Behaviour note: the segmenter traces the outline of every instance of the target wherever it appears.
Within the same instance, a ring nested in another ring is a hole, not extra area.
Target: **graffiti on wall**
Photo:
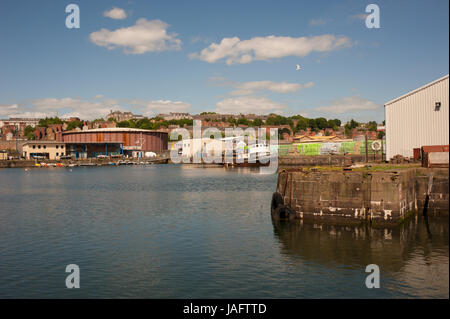
[[[318,143],[308,143],[288,145],[279,145],[279,155],[283,156],[287,155],[292,152],[291,148],[295,148],[297,155],[327,155],[331,154],[352,155],[365,155],[365,141],[350,141],[348,142],[340,142]],[[372,149],[371,144],[375,141],[368,141],[368,154],[374,154],[377,152]],[[383,149],[385,149],[385,141],[383,141]]]

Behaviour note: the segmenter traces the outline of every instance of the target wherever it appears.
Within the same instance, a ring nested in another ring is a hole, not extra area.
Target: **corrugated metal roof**
[[[434,81],[416,89],[403,95],[388,102],[383,105],[386,106],[393,103],[398,101],[406,97],[416,93],[439,82],[449,78],[449,74],[446,75]]]
[[[433,145],[431,146],[422,146],[422,150],[427,153],[430,152],[449,152],[449,145]]]
[[[114,128],[103,128],[84,130],[75,130],[67,131],[63,132],[63,134],[72,133],[95,133],[114,132],[151,132],[166,133],[168,132],[153,130],[140,129],[132,128],[126,128],[116,127]]]
[[[64,144],[66,143],[62,141],[50,140],[29,140],[25,142],[24,141],[23,145],[34,144]]]

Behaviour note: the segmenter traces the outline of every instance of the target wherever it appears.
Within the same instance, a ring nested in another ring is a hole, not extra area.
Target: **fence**
[[[319,155],[337,154],[344,155],[365,155],[365,141],[350,141],[348,142],[341,142],[319,143],[304,143],[300,144],[280,145],[278,147],[278,152],[280,156],[284,156],[288,155],[292,152],[291,148],[294,147],[296,151],[296,155],[312,155],[310,156]],[[374,141],[368,141],[368,154],[374,154],[376,153],[371,146]],[[383,150],[385,150],[385,141],[383,141]],[[377,152],[381,155],[381,150]]]

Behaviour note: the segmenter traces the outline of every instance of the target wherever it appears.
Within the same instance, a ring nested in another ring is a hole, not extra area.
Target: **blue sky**
[[[448,0],[414,1],[252,1],[99,1],[43,1],[1,0],[0,7],[0,118],[11,116],[79,116],[89,119],[104,117],[110,109],[128,110],[149,116],[174,111],[197,113],[204,111],[218,111],[224,113],[279,113],[285,115],[301,114],[312,117],[383,121],[384,117],[383,103],[447,74],[449,67],[449,4]],[[380,29],[368,29],[365,25],[365,6],[375,2],[380,8]],[[76,3],[80,9],[80,29],[66,29],[66,5]],[[296,64],[303,68],[296,72]]]

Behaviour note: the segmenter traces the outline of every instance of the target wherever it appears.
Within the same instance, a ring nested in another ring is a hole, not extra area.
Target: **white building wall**
[[[386,161],[398,154],[407,157],[413,157],[413,148],[417,148],[428,145],[449,145],[449,75],[446,76],[385,104],[386,138]],[[435,110],[435,102],[441,102],[441,106],[439,111]]]
[[[178,142],[182,144],[182,157],[191,157],[195,155],[201,153],[207,153],[210,155],[217,154],[221,154],[225,149],[224,143],[222,140],[218,140],[209,138],[204,138],[200,139],[189,139]]]

